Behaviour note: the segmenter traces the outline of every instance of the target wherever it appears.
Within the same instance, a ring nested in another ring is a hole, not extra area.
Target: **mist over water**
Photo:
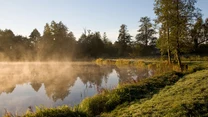
[[[34,110],[36,105],[37,106],[54,107],[62,105],[68,105],[72,106],[77,104],[81,101],[86,97],[91,96],[100,92],[104,88],[112,89],[116,87],[120,83],[124,82],[128,82],[132,80],[138,80],[145,77],[151,76],[154,73],[150,70],[133,67],[127,67],[105,66],[101,66],[91,63],[84,62],[80,63],[76,62],[1,62],[0,65],[0,115],[4,114],[4,108],[11,112],[21,114],[27,110],[29,106],[32,106]]]

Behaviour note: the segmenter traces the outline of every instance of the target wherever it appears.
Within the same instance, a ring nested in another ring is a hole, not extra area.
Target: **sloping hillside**
[[[208,116],[208,70],[202,70],[191,74],[186,75],[173,85],[171,86],[167,86],[163,89],[157,94],[154,95],[151,99],[143,101],[137,102],[133,102],[132,104],[124,106],[120,106],[120,109],[119,107],[110,113],[106,113],[102,114],[103,117],[108,116],[108,117],[113,116],[136,116],[134,117],[143,116]]]

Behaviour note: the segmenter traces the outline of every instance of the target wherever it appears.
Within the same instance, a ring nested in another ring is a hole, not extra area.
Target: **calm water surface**
[[[4,114],[6,108],[9,112],[21,114],[27,110],[29,106],[32,106],[35,110],[35,106],[56,107],[64,104],[73,106],[81,101],[86,97],[91,96],[100,92],[102,88],[106,88],[111,89],[117,86],[119,83],[132,81],[133,79],[136,80],[153,75],[154,74],[154,70],[142,68],[130,67],[103,66],[102,66],[91,63],[58,63],[53,62],[47,63],[32,62],[24,63],[18,62],[20,63],[0,63],[0,116]]]

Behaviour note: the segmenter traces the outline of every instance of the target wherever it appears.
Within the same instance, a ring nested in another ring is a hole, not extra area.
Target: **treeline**
[[[208,47],[208,19],[203,20],[202,15],[199,9],[195,7],[196,0],[155,0],[154,6],[154,10],[157,17],[155,20],[155,24],[152,23],[153,20],[146,16],[141,18],[139,21],[138,33],[134,39],[129,33],[126,25],[123,23],[118,31],[118,39],[113,43],[109,40],[106,33],[101,35],[99,31],[95,32],[85,29],[80,37],[76,39],[73,32],[69,31],[68,27],[61,22],[57,22],[53,21],[49,24],[47,22],[44,28],[43,35],[36,29],[32,31],[29,37],[24,37],[20,35],[16,35],[10,30],[0,30],[0,56],[1,60],[10,60],[14,61],[23,60],[27,60],[31,61],[36,60],[68,60],[87,59],[103,57],[104,58],[131,57],[151,56],[158,55],[163,55],[167,56],[169,63],[176,60],[181,67],[181,63],[180,56],[187,53],[192,54],[207,55]]]
[[[152,55],[156,53],[155,43],[156,37],[153,37],[154,31],[152,28],[152,24],[150,22],[150,18],[144,17],[143,19],[147,18],[148,23],[149,27],[147,29],[143,29],[146,24],[139,26],[142,28],[138,31],[141,32],[136,36],[137,40],[135,41],[132,40],[132,36],[128,33],[127,26],[122,24],[119,31],[118,39],[114,44],[109,40],[106,33],[101,36],[100,32],[94,32],[85,29],[79,39],[76,39],[73,32],[69,31],[67,26],[62,23],[61,21],[59,22],[52,21],[49,25],[47,22],[44,28],[43,35],[36,29],[33,30],[29,36],[30,37],[26,37],[19,35],[14,35],[13,31],[8,29],[4,30],[0,30],[0,56],[1,60],[7,60],[16,61],[21,60],[30,61],[41,60],[39,61],[52,60],[69,60],[84,59],[82,60],[97,58],[101,57],[105,58],[122,57],[134,57],[148,55]],[[151,31],[147,35],[145,30]],[[141,20],[142,24],[143,22],[142,18]]]

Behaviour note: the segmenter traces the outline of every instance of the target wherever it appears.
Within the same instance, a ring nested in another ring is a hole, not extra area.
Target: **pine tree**
[[[139,26],[138,35],[137,33],[136,38],[137,42],[138,42],[146,46],[147,46],[154,43],[156,38],[153,36],[156,32],[153,28],[153,24],[150,22],[150,18],[146,16],[147,17],[141,17],[140,21],[141,25]]]
[[[126,55],[128,46],[130,45],[131,41],[131,37],[129,33],[128,34],[127,26],[124,24],[123,23],[120,27],[118,39],[118,43],[117,41],[119,48],[118,47],[119,51],[118,53],[120,57],[121,56]]]

